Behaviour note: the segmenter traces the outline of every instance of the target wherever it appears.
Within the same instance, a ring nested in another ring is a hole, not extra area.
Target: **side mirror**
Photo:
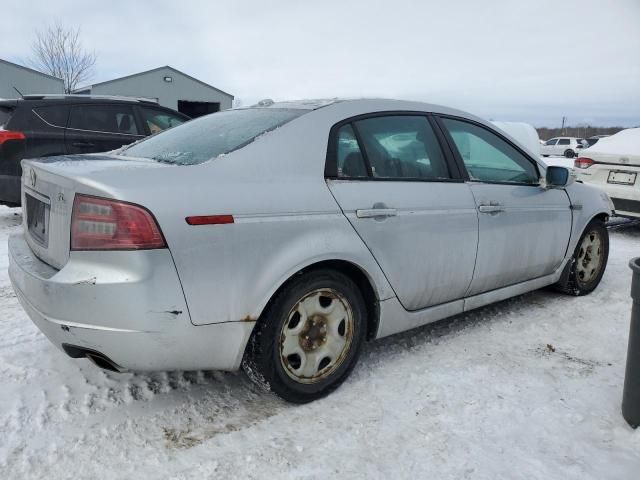
[[[571,171],[568,168],[560,166],[548,166],[546,170],[546,174],[544,184],[544,188],[560,188],[565,187],[569,185],[575,181],[575,177],[571,175]]]

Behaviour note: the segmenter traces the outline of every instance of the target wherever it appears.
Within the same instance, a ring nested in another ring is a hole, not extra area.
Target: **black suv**
[[[189,120],[187,116],[148,100],[123,97],[67,95],[26,95],[20,100],[0,100],[0,204],[15,206],[21,203],[20,183],[22,171],[20,164],[21,159],[58,155],[109,151]]]

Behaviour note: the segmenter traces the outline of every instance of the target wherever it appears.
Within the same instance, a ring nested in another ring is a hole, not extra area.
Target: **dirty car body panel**
[[[483,241],[508,241],[510,229],[517,225],[521,236],[537,237],[539,226],[554,246],[535,246],[527,259],[533,267],[492,286],[473,288],[477,275],[490,265],[522,264],[521,248],[491,248],[483,245],[482,221],[477,202],[482,193],[452,155],[453,147],[433,119],[429,120],[451,173],[446,181],[335,178],[326,171],[332,127],[346,120],[365,115],[404,112],[426,116],[445,115],[472,120],[511,142],[508,136],[487,122],[459,111],[423,103],[388,100],[356,100],[278,104],[250,108],[300,110],[294,118],[247,141],[245,145],[201,162],[178,164],[135,156],[136,146],[116,153],[59,157],[23,161],[22,195],[38,199],[46,222],[47,240],[38,239],[28,205],[23,215],[24,232],[12,236],[9,244],[10,276],[20,301],[35,324],[60,348],[68,345],[102,353],[119,369],[150,370],[193,369],[237,370],[252,330],[272,298],[297,273],[326,262],[347,264],[363,274],[374,295],[369,306],[376,314],[369,337],[380,337],[428,323],[484,304],[557,282],[585,225],[595,216],[610,214],[609,200],[577,183],[563,189],[545,191],[538,185],[528,185],[526,192],[546,192],[552,214],[544,211],[516,217],[510,228],[494,225],[494,237]],[[124,251],[72,250],[70,237],[74,200],[80,196],[112,199],[143,207],[154,218],[166,244],[163,248]],[[186,217],[232,215],[233,223],[189,225]],[[396,212],[386,220],[366,212],[383,203]],[[208,120],[204,117],[155,136],[161,139]],[[525,147],[517,145],[537,166],[542,177],[545,169]],[[397,134],[392,140],[409,149],[416,147]],[[579,211],[571,207],[576,201],[583,205]],[[140,148],[155,139],[141,141]]]

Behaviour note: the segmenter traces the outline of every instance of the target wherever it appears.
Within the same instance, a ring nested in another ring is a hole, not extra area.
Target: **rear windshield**
[[[11,116],[11,114],[13,110],[12,108],[4,107],[0,107],[0,127],[1,127],[5,126],[8,122]]]
[[[148,138],[121,151],[120,155],[148,158],[161,162],[182,165],[198,164],[246,146],[258,136],[280,126],[307,112],[307,110],[292,109],[254,108],[250,109],[229,110],[208,115],[188,122]]]

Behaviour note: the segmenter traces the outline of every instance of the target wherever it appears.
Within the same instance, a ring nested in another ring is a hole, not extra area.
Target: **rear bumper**
[[[615,209],[615,214],[621,216],[640,217],[640,200],[634,200],[619,198],[612,197],[611,200],[613,201]]]
[[[255,322],[232,322],[199,326],[194,326],[191,322],[178,277],[168,249],[131,252],[73,252],[67,264],[59,271],[36,258],[21,233],[9,238],[9,275],[18,299],[31,319],[50,341],[60,348],[66,345],[101,353],[123,370],[191,370],[200,369],[233,370],[238,368],[247,342]]]
[[[604,190],[609,196],[614,204],[615,214],[621,216],[636,217],[640,217],[640,167],[632,165],[595,164],[587,169],[577,172],[578,179]],[[608,179],[611,171],[620,171],[634,173],[637,175],[635,184],[627,184],[609,183]]]
[[[21,177],[19,176],[0,174],[0,203],[19,206],[21,202]]]

